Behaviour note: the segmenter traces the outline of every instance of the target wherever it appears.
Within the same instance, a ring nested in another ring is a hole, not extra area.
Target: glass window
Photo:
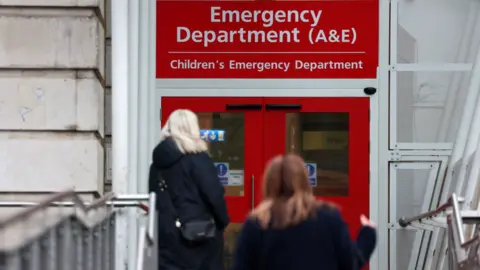
[[[244,113],[209,113],[197,113],[201,130],[204,132],[203,137],[208,143],[210,156],[216,164],[219,177],[225,188],[226,196],[244,196],[244,136]],[[209,136],[213,134],[213,137]]]
[[[349,190],[349,113],[288,113],[286,119],[287,134],[286,139],[286,153],[295,153],[303,157],[309,177],[315,196],[348,196]]]

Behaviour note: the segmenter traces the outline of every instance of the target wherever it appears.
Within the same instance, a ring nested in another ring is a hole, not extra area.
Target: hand
[[[375,223],[374,223],[364,215],[362,214],[360,217],[360,219],[362,226],[367,226],[372,228],[376,228],[376,227]]]

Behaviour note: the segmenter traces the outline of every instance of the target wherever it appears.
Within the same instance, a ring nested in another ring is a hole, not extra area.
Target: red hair
[[[309,183],[304,161],[300,156],[292,154],[274,157],[267,165],[263,181],[263,201],[254,210],[251,215],[259,221],[260,225],[264,228],[271,226],[275,228],[283,228],[297,224],[314,215],[319,206],[325,203],[316,200],[312,192],[312,188]]]

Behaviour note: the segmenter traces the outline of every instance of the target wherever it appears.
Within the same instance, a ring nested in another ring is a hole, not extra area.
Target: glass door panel
[[[265,155],[264,159],[267,160],[278,154],[295,153],[301,156],[305,161],[310,183],[316,197],[336,203],[342,212],[352,235],[356,235],[360,225],[359,218],[360,214],[368,214],[369,210],[369,98],[265,98],[264,105],[267,110],[264,119],[265,126],[264,133]]]
[[[214,113],[197,113],[201,129],[203,134],[202,139],[208,142],[210,156],[217,165],[217,172],[225,189],[225,196],[228,197],[238,196],[243,197],[245,192],[244,180],[244,150],[245,146],[244,135],[245,117],[243,112],[237,112],[231,113],[227,112],[221,113],[216,112]],[[209,132],[210,131],[220,131],[218,132]],[[227,175],[224,177],[221,175]]]
[[[286,113],[286,153],[295,153],[303,157],[305,161],[310,183],[313,188],[314,195],[318,197],[333,196],[348,196],[349,192],[349,151],[348,147],[349,127],[349,114],[342,112],[337,113],[324,112],[320,113]]]
[[[257,133],[262,130],[262,98],[234,98],[212,97],[163,97],[162,102],[162,121],[165,122],[174,110],[183,108],[191,110],[197,114],[201,131],[201,138],[207,142],[209,147],[209,153],[217,168],[217,174],[225,189],[225,196],[231,221],[225,232],[224,261],[226,269],[230,268],[237,236],[246,217],[253,207],[253,175],[260,173],[262,169],[261,137]]]

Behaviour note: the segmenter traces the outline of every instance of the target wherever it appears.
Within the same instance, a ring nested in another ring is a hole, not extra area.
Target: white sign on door
[[[242,186],[244,183],[244,171],[242,170],[230,170],[230,174],[228,184],[228,186]]]

